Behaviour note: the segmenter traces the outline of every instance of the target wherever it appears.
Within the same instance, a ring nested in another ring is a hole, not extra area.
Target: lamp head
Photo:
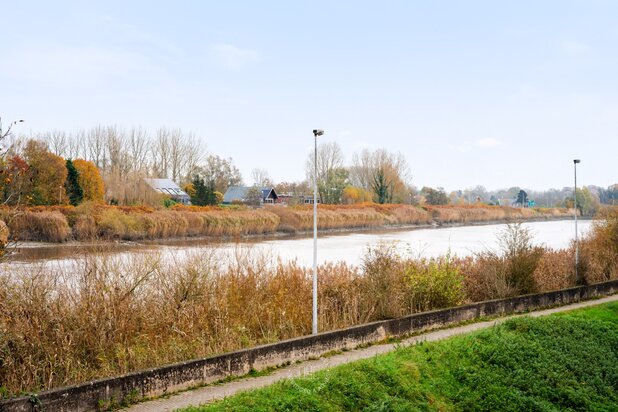
[[[574,164],[577,164],[581,162],[581,160],[579,159],[575,159],[573,160]]]
[[[314,128],[313,133],[315,137],[322,136],[324,134],[324,130],[322,129],[315,129]]]

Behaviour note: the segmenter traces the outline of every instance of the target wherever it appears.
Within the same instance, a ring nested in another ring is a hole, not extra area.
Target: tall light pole
[[[314,236],[313,259],[313,289],[312,296],[313,300],[312,305],[312,334],[314,335],[318,333],[318,322],[317,299],[318,292],[317,263],[317,137],[324,135],[324,130],[320,129],[313,130],[314,138],[314,170],[313,181],[314,185],[313,210]]]
[[[574,167],[574,211],[575,233],[575,276],[576,284],[580,284],[580,280],[578,271],[579,259],[578,238],[577,215],[577,210],[578,212],[577,205],[577,164],[580,163],[580,159],[573,159]]]

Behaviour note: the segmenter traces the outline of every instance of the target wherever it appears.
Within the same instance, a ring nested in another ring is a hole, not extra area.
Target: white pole
[[[313,232],[314,236],[313,253],[313,289],[312,322],[312,334],[315,335],[318,333],[318,323],[317,300],[318,287],[317,270],[317,133],[314,132],[314,186],[313,209]]]
[[[579,284],[580,280],[578,272],[579,255],[578,246],[578,237],[577,214],[577,163],[579,163],[579,160],[574,160],[574,205],[575,211],[574,209],[575,232],[575,273],[576,283]]]

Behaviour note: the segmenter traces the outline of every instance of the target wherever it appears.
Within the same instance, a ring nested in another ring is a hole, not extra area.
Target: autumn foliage
[[[64,185],[68,174],[66,167],[66,163],[64,159],[48,151],[46,146],[42,143],[31,139],[26,145],[24,152],[25,158],[29,166],[28,171],[28,176],[31,187],[31,194],[27,196],[29,204],[38,205],[64,204],[68,201]]]
[[[105,192],[103,180],[99,171],[99,170],[93,162],[81,159],[73,160],[73,164],[80,174],[78,180],[83,192],[85,202],[86,201],[91,201],[100,203],[104,203],[104,196]]]
[[[37,217],[32,219],[12,218],[8,208],[0,209],[0,220],[5,220],[14,239],[59,242],[70,240],[87,240],[96,238],[136,240],[143,239],[159,239],[202,236],[234,236],[254,234],[271,234],[276,232],[293,233],[308,231],[313,227],[313,207],[305,205],[294,207],[272,206],[261,209],[253,209],[242,206],[223,207],[215,206],[204,207],[176,205],[169,209],[158,209],[147,206],[110,206],[88,200],[76,207],[68,205],[25,207],[18,208],[19,214]],[[364,203],[359,205],[319,205],[318,226],[319,230],[335,230],[385,227],[390,226],[451,224],[476,222],[511,221],[534,219],[548,219],[567,216],[569,210],[551,209],[520,209],[491,206],[472,206],[421,207],[406,205]],[[45,223],[46,219],[50,220],[49,227],[56,227],[58,231],[34,230],[27,226],[36,222]],[[59,226],[59,220],[65,223]]]

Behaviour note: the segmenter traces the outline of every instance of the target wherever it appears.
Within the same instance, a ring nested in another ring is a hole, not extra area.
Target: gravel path
[[[244,378],[223,384],[207,386],[201,388],[172,395],[166,398],[157,399],[137,404],[122,410],[134,412],[172,411],[176,409],[191,406],[195,406],[228,397],[242,391],[264,387],[283,379],[304,376],[320,370],[355,361],[368,358],[391,351],[398,347],[415,344],[421,341],[435,341],[470,332],[491,327],[512,318],[523,316],[537,317],[565,311],[597,305],[618,300],[618,295],[613,295],[608,297],[530,313],[525,315],[513,315],[489,321],[475,323],[426,333],[406,339],[396,344],[384,344],[371,346],[367,348],[348,351],[333,356],[291,365],[277,370],[268,375],[251,378]]]

